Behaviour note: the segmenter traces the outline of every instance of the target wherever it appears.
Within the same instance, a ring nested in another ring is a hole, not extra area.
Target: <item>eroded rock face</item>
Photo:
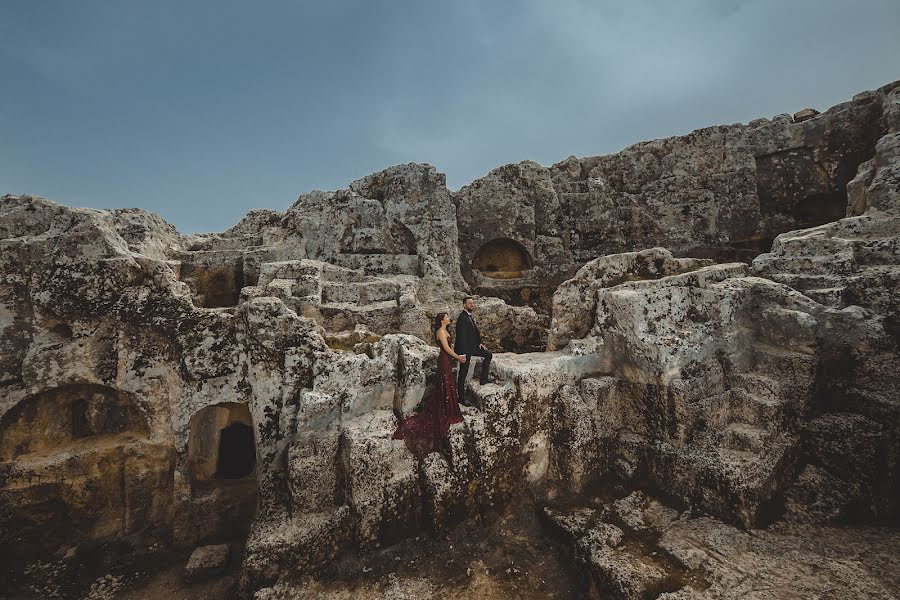
[[[835,521],[889,521],[900,516],[900,431],[898,282],[900,275],[900,87],[895,83],[824,112],[716,128],[633,146],[613,156],[569,159],[548,169],[530,162],[504,166],[453,194],[431,165],[398,165],[351,183],[347,190],[305,193],[287,211],[256,210],[225,232],[183,236],[156,215],[133,209],[106,211],[67,207],[33,196],[4,196],[0,208],[0,540],[22,562],[115,542],[138,548],[160,543],[194,547],[246,537],[240,591],[289,590],[291,577],[311,574],[351,553],[369,553],[424,534],[441,536],[468,519],[492,520],[523,495],[543,508],[548,530],[562,535],[595,591],[619,597],[723,597],[744,565],[734,557],[749,543],[746,531],[773,522],[822,528]],[[466,394],[476,402],[450,430],[447,450],[418,461],[391,433],[432,392],[437,350],[429,325],[439,311],[456,318],[465,293],[474,293],[486,344],[495,352],[492,384],[478,385],[476,360]],[[589,499],[611,481],[628,491],[604,509]],[[759,550],[765,570],[794,532]],[[865,574],[838,569],[836,577],[855,586]],[[723,559],[709,550],[722,538]]]
[[[899,536],[894,532],[870,528],[849,531],[843,528],[790,524],[783,527],[746,532],[713,519],[676,508],[642,492],[633,493],[610,502],[594,502],[583,506],[545,509],[544,519],[563,541],[563,546],[581,571],[592,597],[624,599],[654,597],[668,600],[732,598],[760,594],[773,597],[813,597],[824,594],[837,587],[849,596],[886,599],[894,596],[898,582],[895,577]],[[871,552],[857,553],[855,558],[833,564],[833,555],[852,554],[861,547],[871,548]]]
[[[463,276],[483,293],[508,288],[511,282],[472,267],[483,247],[500,239],[523,248],[530,266],[517,283],[523,289],[560,284],[586,263],[604,255],[661,246],[680,256],[749,261],[770,247],[772,239],[783,232],[833,221],[847,215],[847,184],[856,176],[859,165],[873,158],[877,141],[891,129],[890,97],[896,82],[818,114],[782,115],[749,123],[708,127],[686,135],[638,143],[615,154],[580,158],[572,157],[546,168],[531,161],[501,166],[452,194],[457,207]]]
[[[642,251],[605,256],[588,262],[570,279],[562,283],[557,289],[553,298],[553,313],[556,317],[551,326],[548,343],[548,350],[555,350],[566,346],[570,340],[584,338],[593,327],[595,307],[594,298],[600,288],[614,286],[624,282],[658,278],[696,269],[700,266],[712,264],[711,260],[706,259],[674,258],[670,252],[662,247]]]

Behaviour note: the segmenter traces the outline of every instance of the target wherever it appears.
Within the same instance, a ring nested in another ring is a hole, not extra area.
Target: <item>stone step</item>
[[[353,542],[351,535],[354,525],[354,513],[349,505],[345,504],[330,511],[316,513],[296,513],[291,517],[277,518],[252,529],[246,543],[245,556],[249,558],[245,572],[250,579],[260,581],[270,577],[272,572],[282,572],[289,569],[293,572],[306,572],[317,569],[333,560],[347,550]]]
[[[512,389],[512,385],[508,382],[497,379],[487,384],[479,384],[480,364],[480,359],[476,358],[474,362],[474,370],[471,365],[467,374],[466,383],[466,388],[470,398],[475,398],[482,400],[505,394]]]
[[[514,410],[516,391],[512,383],[508,382],[496,382],[483,385],[477,383],[477,379],[468,378],[465,385],[465,397],[469,402],[473,403],[479,412],[487,416],[485,423],[495,434],[514,437],[518,435],[518,419]]]
[[[663,591],[674,591],[678,586],[673,577],[668,564],[655,552],[648,551],[648,543],[639,539],[633,539],[617,525],[600,520],[600,511],[589,508],[580,508],[565,511],[545,508],[541,521],[564,541],[564,547],[574,561],[575,565],[591,582],[591,586],[605,598],[620,600],[636,598],[655,598]]]
[[[309,285],[316,288],[322,275],[323,262],[303,259],[261,263],[257,286],[265,287],[272,282],[278,280],[288,280]]]
[[[736,373],[731,376],[731,390],[738,389],[743,390],[754,396],[773,401],[780,401],[781,397],[781,383],[776,379],[768,375],[755,371],[741,373]]]
[[[321,318],[315,319],[327,329],[334,331],[351,330],[358,325],[365,325],[376,334],[381,335],[398,330],[402,319],[401,308],[396,301],[387,301],[361,305],[350,303],[326,303],[315,307]]]
[[[755,526],[766,503],[776,496],[789,481],[798,453],[798,438],[784,433],[771,435],[757,452],[728,446],[721,430],[707,429],[696,432],[688,443],[678,446],[666,443],[656,443],[644,446],[645,459],[657,467],[648,470],[654,485],[720,519],[747,527]],[[744,432],[734,432],[735,438]]]
[[[794,384],[809,382],[814,378],[817,366],[817,356],[803,352],[798,352],[772,345],[758,342],[753,344],[754,372],[765,374],[781,382],[790,382]],[[784,383],[778,386],[783,389]]]
[[[785,408],[784,404],[771,394],[752,393],[744,389],[739,388],[730,390],[729,397],[729,422],[742,422],[773,432],[779,432],[784,430]]]
[[[775,273],[766,276],[772,280],[787,285],[801,291],[817,288],[828,288],[836,286],[840,284],[846,279],[842,276],[810,274],[782,273]]]
[[[336,282],[326,282],[322,287],[322,302],[326,304],[331,303],[338,303],[371,304],[379,302],[397,302],[400,286],[395,282],[380,280],[342,283]]]
[[[384,274],[397,275],[412,275],[417,276],[421,275],[419,256],[402,254],[362,254],[338,253],[334,257],[332,262],[337,265],[352,269],[357,269],[369,275],[380,275]]]
[[[701,479],[705,481],[701,486],[704,503],[714,514],[725,515],[730,513],[731,517],[746,527],[754,526],[764,505],[775,496],[788,483],[797,454],[797,439],[786,434],[768,437],[757,451],[721,446],[698,452]],[[752,438],[755,434],[746,429],[743,433]]]
[[[753,425],[749,423],[737,421],[729,424],[725,429],[723,441],[723,446],[729,449],[746,452],[757,453],[763,449],[767,440],[771,438],[772,434],[770,431]]]
[[[324,303],[319,306],[320,311],[325,315],[331,315],[342,312],[348,312],[358,314],[388,313],[392,314],[396,313],[399,305],[395,300],[375,302],[365,304],[361,304],[342,302],[336,302]]]
[[[803,290],[804,295],[824,305],[837,308],[845,305],[844,298],[846,287],[839,287],[822,288],[810,289]]]
[[[322,268],[321,278],[322,282],[341,283],[356,283],[368,281],[373,279],[373,277],[365,274],[362,270],[355,268],[350,268],[328,263]]]

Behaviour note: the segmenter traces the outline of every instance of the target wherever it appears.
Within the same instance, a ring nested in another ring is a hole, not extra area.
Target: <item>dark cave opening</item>
[[[796,218],[798,222],[805,225],[814,226],[823,224],[838,220],[846,216],[847,193],[845,189],[840,192],[817,194],[804,197],[797,201],[790,213]]]
[[[256,456],[253,428],[243,423],[236,422],[220,430],[217,464],[216,477],[220,479],[241,479],[251,474],[255,468]]]
[[[203,299],[202,303],[204,307],[211,308],[233,306],[237,305],[243,285],[243,271],[241,262],[237,261],[233,268],[226,267],[215,269],[210,269],[202,271],[198,280],[198,287]]]
[[[71,414],[72,420],[72,436],[76,438],[88,436],[92,433],[88,417],[88,404],[85,399],[81,398],[75,400],[72,404]]]
[[[191,288],[195,305],[207,308],[219,308],[235,306],[239,303],[241,289],[250,282],[245,282],[245,276],[242,259],[238,259],[219,265],[206,265],[184,262],[180,267],[179,279],[187,283]]]

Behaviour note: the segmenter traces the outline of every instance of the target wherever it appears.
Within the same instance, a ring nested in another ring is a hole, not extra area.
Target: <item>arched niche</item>
[[[46,557],[59,549],[85,543],[92,548],[101,543],[128,538],[129,544],[146,547],[170,538],[173,526],[174,447],[166,441],[155,441],[150,436],[147,417],[132,394],[106,386],[91,384],[69,384],[42,391],[19,402],[0,418],[0,473],[0,492],[4,505],[0,513],[0,530],[8,535],[8,554],[17,561],[27,561],[39,556]]]
[[[478,271],[483,276],[498,279],[511,279],[523,277],[525,271],[531,269],[531,260],[527,250],[519,243],[509,238],[497,238],[482,245],[476,253],[472,261],[472,268]]]
[[[256,480],[256,447],[251,414],[246,404],[238,403],[221,403],[203,408],[191,418],[188,448],[188,461],[193,482],[212,482],[232,480],[251,479]]]
[[[117,440],[124,443],[148,437],[148,425],[145,416],[128,394],[102,385],[77,384],[57,387],[32,396],[20,402],[0,419],[0,460],[6,461],[29,456],[51,455],[77,446],[102,442],[98,438],[104,438],[104,444]]]

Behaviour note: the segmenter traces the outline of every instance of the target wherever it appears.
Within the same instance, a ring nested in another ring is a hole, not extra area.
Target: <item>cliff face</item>
[[[697,130],[687,135],[638,143],[612,155],[568,159],[546,168],[529,161],[499,167],[453,194],[458,213],[462,270],[468,281],[487,292],[502,293],[503,285],[473,269],[485,244],[496,238],[507,238],[527,257],[530,288],[554,287],[575,273],[584,263],[603,255],[663,246],[680,256],[749,261],[768,248],[779,233],[833,221],[845,215],[848,182],[853,179],[860,164],[874,157],[876,143],[889,129],[885,100],[894,83],[872,92],[865,92],[820,114],[810,110],[742,124],[716,126]]]
[[[140,548],[157,545],[193,546],[249,534],[242,562],[242,590],[247,593],[282,581],[259,597],[277,597],[291,577],[311,572],[352,551],[367,552],[428,531],[441,535],[468,518],[489,520],[523,495],[536,502],[549,529],[568,543],[594,589],[629,598],[697,588],[693,575],[740,567],[696,563],[682,544],[692,524],[673,521],[646,493],[711,517],[703,527],[739,532],[775,521],[819,526],[836,521],[891,521],[900,516],[900,398],[896,382],[900,367],[900,81],[825,111],[700,130],[688,135],[634,145],[615,155],[567,160],[546,169],[530,161],[501,167],[453,194],[431,165],[398,165],[351,183],[347,190],[305,193],[286,211],[255,210],[225,232],[184,236],[151,212],[70,208],[33,196],[4,196],[0,206],[0,540],[21,563],[114,542]],[[439,310],[455,311],[467,291],[476,291],[480,325],[495,354],[493,385],[468,384],[478,406],[450,431],[450,451],[418,461],[390,433],[430,391],[437,350],[430,342],[429,323]],[[616,505],[592,512],[572,507],[612,482],[623,492]],[[649,559],[625,541],[649,533],[665,560]],[[724,597],[728,584],[705,578],[708,597]]]

